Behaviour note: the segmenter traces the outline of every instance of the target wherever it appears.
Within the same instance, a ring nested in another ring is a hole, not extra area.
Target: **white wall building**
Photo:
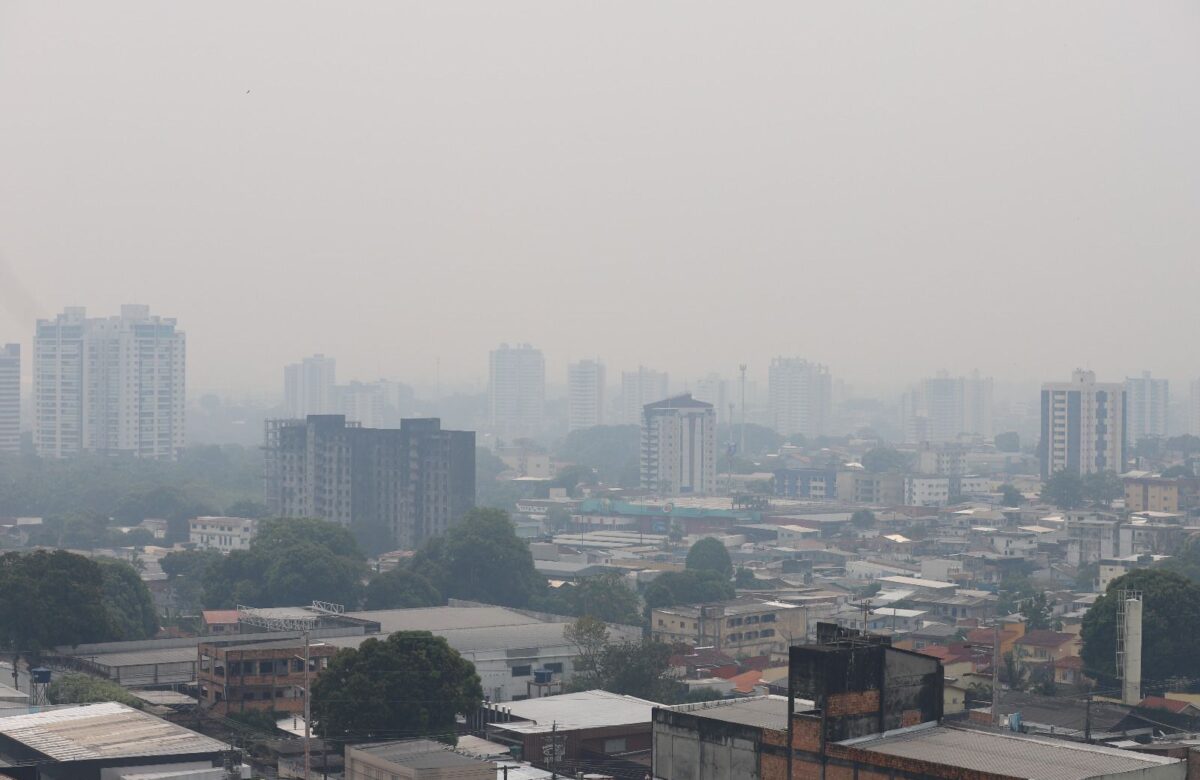
[[[189,541],[199,549],[214,550],[226,553],[236,550],[247,550],[257,531],[258,520],[250,518],[211,516],[201,516],[189,520]]]
[[[62,457],[84,452],[124,454],[153,459],[174,459],[185,445],[186,376],[186,338],[173,319],[151,316],[147,305],[123,305],[120,316],[88,319],[83,307],[69,307],[54,320],[38,320],[34,343],[34,445],[42,457]]]
[[[645,405],[643,410],[641,456],[641,486],[662,495],[712,494],[716,487],[716,420],[713,405],[695,400],[689,393]]]
[[[641,424],[643,408],[647,404],[667,398],[669,394],[667,373],[654,370],[640,365],[636,371],[622,372],[622,395],[621,400],[622,424]]]
[[[905,504],[911,506],[943,506],[949,503],[951,492],[951,478],[947,477],[925,476],[911,476],[905,478]]]
[[[0,453],[17,453],[20,448],[20,414],[21,410],[20,377],[20,346],[16,344],[0,345]]]
[[[1147,371],[1140,377],[1133,378],[1127,377],[1125,381],[1127,440],[1129,446],[1135,446],[1143,437],[1165,437],[1168,433],[1169,386],[1168,380],[1152,378],[1151,373]]]
[[[828,434],[832,415],[832,383],[828,368],[801,358],[775,357],[769,368],[768,389],[771,424],[775,431],[784,436],[799,434],[810,437]]]
[[[502,344],[490,353],[489,372],[489,421],[493,433],[507,443],[519,438],[536,438],[542,433],[545,402],[545,368],[543,353],[526,343],[511,347],[507,344]]]
[[[388,402],[386,385],[381,382],[366,383],[352,380],[348,385],[336,387],[336,393],[341,411],[348,421],[355,421],[365,428],[381,428],[390,427],[387,420]]]
[[[333,414],[338,412],[335,394],[336,376],[336,363],[334,358],[319,354],[301,359],[299,363],[287,365],[284,369],[284,390],[286,414],[289,418],[302,419],[311,414]]]
[[[1097,383],[1093,371],[1075,370],[1071,382],[1043,384],[1041,395],[1041,437],[1039,445],[1042,478],[1047,479],[1061,469],[1081,475],[1104,471],[1123,472],[1126,455],[1126,409],[1124,385],[1119,383]]]
[[[587,359],[568,365],[568,430],[572,431],[594,427],[605,424],[604,418],[606,373],[604,364],[596,360]]]

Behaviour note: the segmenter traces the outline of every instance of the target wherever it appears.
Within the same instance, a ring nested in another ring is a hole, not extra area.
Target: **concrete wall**
[[[654,714],[653,776],[665,780],[728,780],[733,777],[742,780],[759,780],[759,754],[762,736],[762,729],[697,717],[689,713],[655,709]]]

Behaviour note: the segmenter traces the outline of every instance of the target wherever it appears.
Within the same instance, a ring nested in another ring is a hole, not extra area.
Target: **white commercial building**
[[[0,453],[14,453],[20,450],[20,346],[16,344],[0,345]]]
[[[1126,454],[1126,409],[1124,385],[1119,383],[1097,383],[1093,371],[1076,370],[1070,383],[1043,383],[1041,395],[1041,439],[1039,445],[1042,478],[1047,479],[1056,472],[1064,470],[1081,475],[1106,471],[1123,472]]]
[[[1125,381],[1127,440],[1130,445],[1135,445],[1142,439],[1148,437],[1165,437],[1168,433],[1169,384],[1167,379],[1153,379],[1149,371],[1136,378],[1127,377]]]
[[[247,550],[257,531],[258,521],[252,518],[213,516],[201,516],[189,520],[189,541],[199,549],[216,550],[226,553],[236,550]]]
[[[827,435],[832,414],[832,381],[827,367],[799,358],[776,357],[769,367],[768,389],[771,425],[780,435],[787,436],[801,434],[807,437]]]
[[[88,319],[83,307],[69,307],[54,320],[38,320],[34,344],[34,445],[42,457],[62,457],[84,452],[130,455],[154,459],[174,459],[185,445],[186,338],[173,319],[151,316],[147,305],[124,305],[119,316]]]
[[[660,495],[707,494],[714,492],[716,487],[716,421],[713,405],[695,400],[689,393],[645,405],[643,411],[641,445],[641,483],[643,488],[654,491]]]
[[[641,424],[643,408],[647,404],[667,398],[669,393],[667,373],[640,366],[636,371],[622,372],[622,391],[621,404],[623,424]]]
[[[502,344],[490,353],[489,374],[489,419],[492,432],[502,440],[509,441],[520,438],[534,438],[542,434],[545,399],[545,369],[543,353],[526,343],[512,347]]]
[[[287,365],[284,369],[284,388],[286,415],[291,418],[302,419],[311,414],[333,414],[338,412],[335,396],[335,383],[336,363],[334,358],[319,354],[302,359],[299,363]]]
[[[961,435],[972,435],[990,439],[993,435],[993,381],[991,377],[980,377],[977,371],[968,377],[950,377],[945,371],[934,377],[923,379],[918,387],[905,394],[901,404],[902,428],[905,440],[912,443],[944,443],[956,441]]]
[[[586,359],[568,366],[568,431],[574,431],[604,425],[605,391],[606,376],[604,364],[596,360]]]
[[[927,476],[911,476],[905,478],[905,504],[911,506],[944,506],[949,503],[951,494],[951,478],[947,477]]]

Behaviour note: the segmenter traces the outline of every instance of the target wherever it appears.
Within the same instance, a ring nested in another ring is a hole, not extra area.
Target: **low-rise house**
[[[1019,667],[1030,667],[1053,663],[1069,656],[1077,656],[1081,648],[1081,641],[1079,636],[1073,634],[1042,629],[1028,631],[1014,642],[1013,656]]]
[[[236,550],[247,550],[257,531],[258,520],[251,518],[208,516],[201,516],[189,520],[189,542],[199,549],[216,550],[226,553]]]
[[[779,601],[766,601],[750,597],[709,604],[684,605],[652,610],[650,630],[654,639],[667,643],[709,647],[736,656],[751,656],[785,652],[790,643],[804,640],[808,631],[806,608]]]
[[[305,672],[305,647],[302,639],[294,637],[282,640],[227,644],[207,643],[199,645],[198,681],[201,704],[206,710],[223,715],[233,712],[260,711],[302,712],[304,708],[304,688],[306,679],[311,683],[327,665],[337,650],[333,645],[317,641],[311,642],[308,651],[309,662],[307,679]]]

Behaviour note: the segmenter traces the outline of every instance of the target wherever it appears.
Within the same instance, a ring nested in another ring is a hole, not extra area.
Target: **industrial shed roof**
[[[109,702],[48,710],[37,713],[0,717],[0,734],[56,761],[77,761],[142,756],[214,753],[228,749],[223,743],[148,714],[115,702]]]
[[[492,724],[495,728],[527,734],[546,733],[554,729],[566,731],[645,723],[648,727],[652,718],[652,709],[660,704],[631,696],[615,694],[600,690],[579,692],[504,703],[499,706],[523,721]]]

